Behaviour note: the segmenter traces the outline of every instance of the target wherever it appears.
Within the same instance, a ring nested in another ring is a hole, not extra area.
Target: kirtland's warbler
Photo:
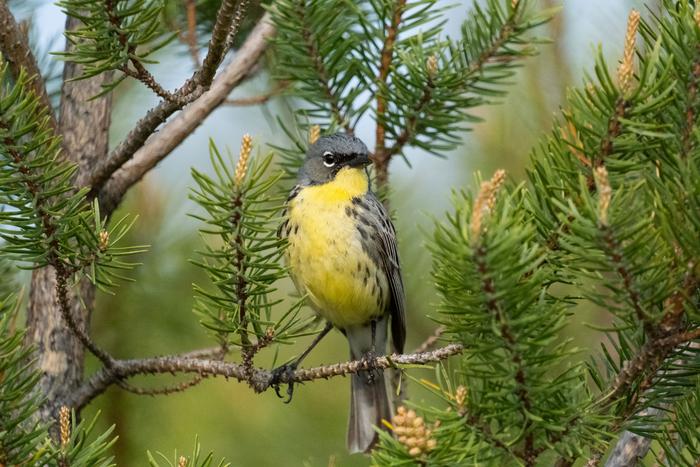
[[[289,196],[284,220],[279,233],[288,240],[286,256],[293,280],[300,293],[307,295],[310,305],[328,323],[307,350],[293,364],[283,367],[283,371],[295,368],[311,349],[335,326],[348,338],[351,359],[371,359],[386,352],[387,330],[390,321],[393,350],[402,354],[405,340],[405,302],[394,228],[386,209],[370,190],[367,167],[370,163],[367,147],[356,137],[338,133],[320,138],[309,148],[296,185]],[[350,452],[368,452],[378,440],[373,426],[383,427],[382,419],[391,420],[392,411],[384,374],[380,369],[352,375],[350,413],[347,445]]]

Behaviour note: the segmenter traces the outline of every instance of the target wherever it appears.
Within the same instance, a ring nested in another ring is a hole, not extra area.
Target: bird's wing
[[[367,224],[377,234],[368,236],[368,249],[376,251],[379,266],[383,268],[389,283],[391,298],[390,308],[392,339],[395,352],[403,353],[406,334],[405,303],[405,297],[399,262],[395,229],[388,213],[382,203],[370,192],[366,196],[353,198],[353,203],[357,205],[360,211],[366,210],[369,215],[365,216],[360,215],[358,219],[361,224]]]
[[[302,187],[299,185],[295,185],[292,189],[287,199],[281,216],[283,220],[278,228],[277,233],[278,238],[286,238],[290,235],[288,229],[289,223],[288,214],[289,204],[299,193]]]

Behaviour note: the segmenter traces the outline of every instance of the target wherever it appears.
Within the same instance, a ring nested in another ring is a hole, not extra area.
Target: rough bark
[[[52,267],[33,271],[27,318],[27,337],[37,348],[37,365],[42,375],[37,388],[46,400],[39,416],[44,420],[55,418],[60,407],[79,386],[83,378],[85,350],[63,321],[56,296],[56,275]],[[89,100],[101,91],[101,86],[110,76],[101,75],[87,80],[69,81],[81,73],[81,66],[68,62],[65,66],[60,110],[59,131],[63,136],[63,157],[77,164],[78,168],[75,178],[75,186],[83,186],[96,162],[106,156],[108,147],[108,130],[110,121],[111,101],[110,96]],[[79,293],[82,300],[77,300],[77,294],[71,294],[71,312],[80,326],[87,326],[95,294],[94,287],[85,281],[75,288]],[[77,20],[68,18],[66,28],[75,28],[79,24]]]

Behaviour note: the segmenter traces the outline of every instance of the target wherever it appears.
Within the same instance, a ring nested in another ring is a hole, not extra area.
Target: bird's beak
[[[348,165],[352,167],[365,167],[371,163],[371,161],[368,156],[368,154],[355,154],[353,158],[348,162]]]

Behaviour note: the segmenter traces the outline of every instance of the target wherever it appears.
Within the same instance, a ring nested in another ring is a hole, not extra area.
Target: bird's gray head
[[[337,133],[332,135],[320,137],[316,142],[309,147],[305,161],[299,174],[299,183],[303,185],[313,185],[326,183],[332,181],[340,170],[345,167],[364,168],[370,163],[367,146],[358,138],[345,134]]]

